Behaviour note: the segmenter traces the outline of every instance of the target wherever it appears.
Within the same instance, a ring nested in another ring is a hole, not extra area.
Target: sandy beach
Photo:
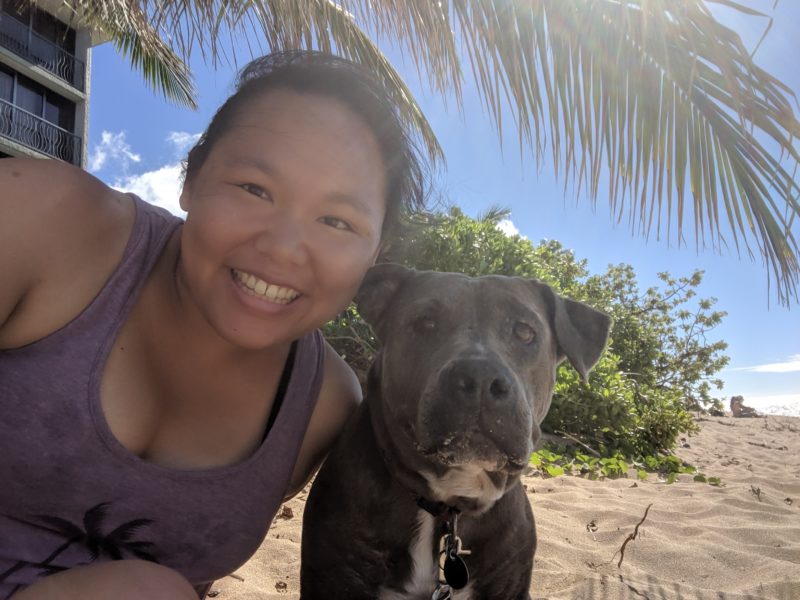
[[[594,481],[570,476],[545,479],[534,474],[523,479],[537,521],[538,543],[531,593],[533,599],[564,600],[671,599],[693,600],[800,600],[800,417],[770,417],[738,420],[731,417],[699,418],[700,433],[687,437],[677,454],[707,476],[721,478],[721,487],[693,481],[692,475],[681,475],[676,483],[668,485],[651,473],[646,481],[623,479]],[[222,599],[249,600],[299,599],[300,538],[306,490],[285,505],[257,554],[235,574],[216,583],[209,596]],[[638,535],[626,545],[621,567],[619,549],[640,521]],[[648,505],[653,505],[642,523]]]

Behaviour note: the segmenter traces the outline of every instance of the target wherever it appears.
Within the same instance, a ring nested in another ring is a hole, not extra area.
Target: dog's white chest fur
[[[419,510],[417,516],[418,530],[410,545],[409,552],[412,564],[412,570],[409,578],[402,590],[382,589],[377,600],[430,600],[438,582],[438,566],[434,559],[434,552],[435,518],[425,510]],[[467,585],[464,589],[453,591],[452,596],[454,600],[472,600],[471,585]]]

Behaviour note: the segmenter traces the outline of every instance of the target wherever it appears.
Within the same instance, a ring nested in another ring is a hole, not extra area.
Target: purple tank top
[[[299,340],[283,401],[274,424],[260,447],[245,461],[226,467],[193,471],[172,470],[143,460],[118,443],[105,421],[99,399],[100,378],[110,349],[142,286],[171,235],[182,220],[135,197],[136,221],[120,264],[91,304],[67,326],[30,345],[0,352],[0,590],[0,600],[48,574],[96,561],[137,558],[154,561],[179,571],[194,585],[201,597],[215,579],[225,576],[243,564],[259,547],[284,496],[321,385],[324,350],[319,330]]]

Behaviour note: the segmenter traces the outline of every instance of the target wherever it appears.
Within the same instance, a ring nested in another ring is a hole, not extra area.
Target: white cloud
[[[107,131],[103,131],[101,135],[101,142],[93,148],[89,160],[89,171],[96,172],[102,169],[108,164],[109,160],[113,160],[121,165],[123,171],[127,171],[130,163],[139,163],[141,159],[140,155],[133,152],[126,140],[126,132],[122,131],[115,133]]]
[[[201,133],[193,134],[187,132],[173,131],[167,135],[166,140],[172,145],[177,156],[182,158],[191,147],[195,145],[201,136]]]
[[[775,363],[770,363],[748,367],[744,367],[732,369],[733,370],[766,373],[783,373],[800,372],[800,354],[796,354],[781,362]]]
[[[165,208],[174,214],[183,217],[186,213],[180,208],[179,201],[181,186],[181,166],[178,162],[164,166],[156,170],[134,175],[117,178],[112,185],[115,189],[134,193],[143,199],[153,204]]]
[[[501,230],[506,236],[511,237],[515,235],[519,235],[520,233],[518,229],[510,219],[503,219],[497,224],[497,228]]]

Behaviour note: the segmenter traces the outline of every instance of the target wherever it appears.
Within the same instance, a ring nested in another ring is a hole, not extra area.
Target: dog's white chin
[[[496,463],[484,463],[472,462],[463,465],[450,468],[442,475],[437,475],[431,472],[424,471],[421,473],[428,483],[432,496],[432,500],[449,504],[456,498],[471,499],[480,510],[488,510],[506,491],[505,486],[498,487],[489,475]]]

